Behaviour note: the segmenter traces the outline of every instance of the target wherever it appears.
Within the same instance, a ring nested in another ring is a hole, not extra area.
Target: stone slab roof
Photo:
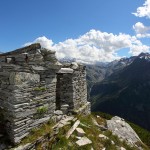
[[[36,43],[22,48],[17,49],[13,51],[8,52],[0,54],[0,57],[3,56],[15,55],[23,53],[27,53],[33,51],[37,50],[35,49],[40,49],[41,47],[42,46],[38,43]]]
[[[73,69],[69,68],[62,68],[57,72],[59,73],[63,73],[61,74],[66,73],[73,73]]]

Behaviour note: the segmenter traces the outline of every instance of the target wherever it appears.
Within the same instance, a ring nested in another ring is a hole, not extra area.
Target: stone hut
[[[85,79],[86,75],[85,66],[77,64],[78,63],[72,63],[70,64],[64,64],[66,65],[62,66],[66,68],[61,68],[57,73],[57,85],[59,86],[56,86],[56,101],[58,108],[59,109],[63,111],[66,108],[64,108],[66,105],[67,103],[69,107],[69,112],[79,113],[83,113],[82,111],[82,109],[85,111],[89,111],[89,109],[84,109],[84,107],[88,107],[89,103],[87,103],[87,94],[86,77]],[[89,112],[84,112],[84,113],[88,113]]]
[[[56,110],[62,110],[63,114],[82,113],[86,114],[90,113],[90,104],[87,99],[86,75],[84,66],[76,63],[67,64],[63,65],[59,63],[55,56],[55,52],[41,47],[41,45],[37,43],[20,49],[2,54],[0,54],[0,121],[0,127],[4,127],[10,139],[14,143],[18,143],[23,138],[28,135],[32,128],[34,128],[51,119],[54,115]]]

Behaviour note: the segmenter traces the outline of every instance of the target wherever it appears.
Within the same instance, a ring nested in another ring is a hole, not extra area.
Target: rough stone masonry
[[[37,43],[17,50],[1,54],[0,55],[0,121],[0,126],[3,126],[10,139],[14,143],[18,143],[23,138],[28,135],[32,128],[34,128],[47,121],[53,117],[56,110],[62,110],[63,114],[74,113],[83,113],[87,114],[90,113],[90,104],[87,100],[86,72],[84,66],[80,64],[74,63],[67,64],[63,65],[59,63],[55,56],[55,52],[41,47],[41,45]]]

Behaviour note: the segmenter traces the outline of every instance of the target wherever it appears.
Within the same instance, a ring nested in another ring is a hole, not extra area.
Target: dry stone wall
[[[43,48],[38,44],[33,44],[33,45],[20,49],[11,52],[5,53],[0,55],[0,109],[4,116],[5,128],[10,138],[13,143],[18,143],[24,137],[28,135],[32,128],[34,128],[47,121],[54,115],[55,110],[60,109],[65,113],[69,111],[71,112],[78,109],[85,104],[89,107],[84,108],[88,114],[90,112],[89,108],[90,104],[87,105],[87,96],[85,74],[85,69],[82,65],[72,64],[67,69],[58,62],[55,56],[55,52]]]
[[[2,54],[1,58],[0,83],[0,105],[3,110],[4,118],[9,136],[12,142],[16,143],[20,141],[24,137],[29,134],[30,130],[44,122],[49,120],[56,108],[56,102],[55,104],[56,94],[56,73],[60,68],[55,57],[55,52],[49,51],[42,49],[39,44],[35,44],[26,48],[6,54]]]
[[[57,81],[59,86],[57,89],[57,100],[59,103],[59,108],[63,110],[67,107],[66,106],[67,104],[69,107],[69,112],[77,112],[81,107],[87,103],[87,93],[86,78],[86,74],[85,67],[76,63],[71,63],[73,64],[65,64],[61,70],[57,73]]]

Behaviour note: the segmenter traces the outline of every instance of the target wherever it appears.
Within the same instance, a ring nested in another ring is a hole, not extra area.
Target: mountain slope
[[[90,94],[92,102],[92,111],[101,111],[109,113],[114,115],[118,115],[143,127],[149,130],[150,130],[150,55],[146,53],[146,54],[143,53],[133,59],[133,57],[131,63],[122,68],[115,71],[109,76],[107,77],[102,81],[93,85],[92,89]]]

